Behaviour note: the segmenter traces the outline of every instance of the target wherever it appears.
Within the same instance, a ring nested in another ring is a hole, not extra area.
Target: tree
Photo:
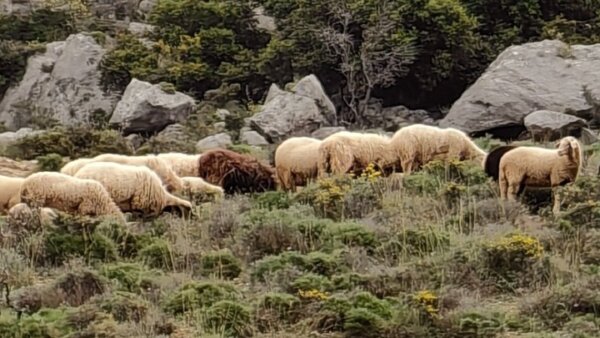
[[[380,4],[372,20],[363,26],[362,33],[357,38],[352,34],[352,27],[357,24],[353,15],[344,2],[338,1],[329,2],[332,21],[317,33],[329,51],[339,62],[339,69],[345,80],[345,86],[342,98],[350,112],[351,116],[342,116],[341,121],[363,123],[363,116],[375,88],[384,88],[394,85],[398,78],[406,74],[409,70],[408,66],[413,62],[416,56],[416,49],[411,38],[398,29],[398,22],[391,17],[391,9],[386,2]]]

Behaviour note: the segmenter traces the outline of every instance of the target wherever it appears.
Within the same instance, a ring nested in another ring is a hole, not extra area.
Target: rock
[[[253,146],[264,146],[269,144],[266,139],[257,132],[252,130],[242,130],[240,133],[240,142],[243,143]]]
[[[345,131],[347,129],[344,127],[323,127],[318,129],[311,133],[311,137],[322,140],[331,135],[341,131]]]
[[[523,118],[533,112],[539,110],[547,110],[564,113],[568,112],[580,117],[591,118],[591,105],[585,100],[582,87],[586,85],[592,96],[600,95],[600,84],[597,80],[600,75],[600,45],[575,45],[569,46],[557,40],[545,40],[510,47],[500,54],[484,73],[454,104],[447,115],[440,123],[440,127],[455,127],[475,136],[489,132],[495,136],[503,138],[511,138],[523,131]]]
[[[311,74],[311,75],[306,76],[296,83],[293,88],[293,92],[299,95],[308,97],[314,99],[317,103],[329,124],[337,124],[337,117],[336,108],[325,92],[320,82],[315,75]]]
[[[4,157],[0,157],[0,175],[6,176],[17,177],[27,177],[32,173],[37,170],[37,161],[16,161],[9,158]]]
[[[307,135],[322,126],[326,122],[315,100],[307,97],[285,92],[278,95],[264,105],[261,111],[250,118],[251,127],[262,135],[271,143],[277,143],[291,136]]]
[[[224,122],[217,122],[212,125],[215,131],[220,132],[224,132],[226,129],[226,123]]]
[[[275,97],[281,94],[285,94],[287,92],[279,88],[280,87],[276,84],[274,83],[270,86],[263,104],[267,104],[269,102]]]
[[[15,132],[8,132],[0,133],[0,150],[5,151],[7,147],[11,146],[21,139],[26,137],[36,135],[45,132],[41,130],[34,130],[30,128],[22,128]]]
[[[189,115],[195,108],[195,103],[194,99],[187,95],[177,92],[164,91],[165,84],[157,84],[153,85],[147,82],[141,81],[133,78],[125,91],[121,100],[117,105],[109,122],[122,128],[124,134],[144,132],[155,132],[160,131],[170,124],[185,121]]]
[[[87,123],[92,112],[101,110],[110,115],[118,100],[118,94],[105,92],[100,85],[100,72],[97,67],[106,51],[93,37],[85,34],[76,34],[68,37],[66,41],[49,43],[46,47],[46,52],[32,56],[28,59],[27,66],[24,76],[18,85],[7,90],[3,99],[0,103],[0,122],[4,122],[5,126],[11,130],[16,130],[20,128],[30,126],[32,121],[46,119],[56,120],[59,124],[68,125]]]
[[[163,138],[167,140],[173,140],[177,141],[186,142],[188,139],[188,137],[184,126],[178,123],[167,126],[164,130],[157,134],[157,136]]]
[[[154,7],[158,1],[159,0],[141,0],[143,1],[139,2],[138,8],[138,12],[143,18],[148,19]]]
[[[230,136],[225,133],[220,133],[205,138],[199,141],[196,145],[196,150],[199,152],[203,152],[210,149],[219,148],[225,148],[230,145],[232,145],[232,141]]]
[[[233,115],[228,110],[224,109],[217,109],[215,114],[216,114],[218,118],[222,121],[224,121],[227,117]]]
[[[255,18],[257,22],[256,26],[267,31],[272,32],[276,30],[277,29],[274,18],[263,13],[265,12],[264,8],[259,6],[253,10],[254,12],[254,18]]]
[[[131,134],[127,136],[126,135],[125,139],[128,144],[131,148],[134,151],[141,147],[145,142],[146,141],[144,137],[138,134]]]
[[[386,131],[394,132],[403,127],[411,124],[420,123],[432,125],[434,121],[429,112],[425,110],[412,110],[404,106],[396,106],[383,108],[381,100],[372,100],[369,104],[364,114],[364,119],[368,128],[380,128]]]
[[[582,128],[581,132],[580,141],[585,145],[590,145],[598,142],[600,139],[597,134],[593,131],[587,128]]]
[[[150,33],[154,31],[155,27],[155,26],[148,24],[136,22],[130,22],[128,26],[128,31],[133,35],[137,37],[142,38],[146,36]]]
[[[580,118],[571,115],[545,110],[540,110],[527,115],[524,120],[524,125],[530,133],[534,140],[541,141],[553,141],[565,136],[574,136],[579,137],[583,128],[588,126],[587,122]]]

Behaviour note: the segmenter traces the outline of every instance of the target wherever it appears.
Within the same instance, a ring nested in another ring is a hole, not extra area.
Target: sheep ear
[[[558,154],[561,156],[569,155],[572,149],[572,146],[570,142],[561,142],[558,150]]]

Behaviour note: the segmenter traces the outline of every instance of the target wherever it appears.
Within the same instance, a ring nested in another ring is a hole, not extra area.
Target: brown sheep
[[[263,163],[248,155],[238,153],[224,149],[213,149],[203,154],[199,159],[199,166],[198,177],[202,178],[208,183],[221,186],[227,194],[254,192],[262,192],[276,189],[275,176],[275,171],[270,165]]]

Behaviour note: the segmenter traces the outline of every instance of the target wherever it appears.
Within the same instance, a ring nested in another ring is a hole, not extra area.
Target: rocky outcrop
[[[249,130],[249,128],[243,128],[240,132],[240,136],[239,138],[241,143],[244,143],[253,146],[264,146],[269,144],[266,139],[257,132],[253,130]]]
[[[230,136],[225,133],[220,133],[205,138],[199,141],[196,145],[196,149],[198,152],[202,152],[206,151],[210,149],[219,148],[225,148],[230,145],[232,145],[232,141]]]
[[[45,132],[41,130],[34,130],[30,128],[22,128],[15,132],[8,132],[0,133],[0,151],[4,151],[9,147],[13,145],[20,140],[28,136],[31,136]]]
[[[335,108],[325,93],[318,79],[313,75],[308,75],[292,87],[293,92],[282,90],[275,85],[271,86],[261,111],[249,119],[250,126],[261,134],[269,143],[277,143],[291,136],[308,135],[320,127],[330,125],[335,118],[336,114]]]
[[[125,135],[142,132],[157,132],[162,130],[169,125],[186,120],[195,107],[195,103],[194,99],[187,95],[164,88],[166,86],[159,84],[153,85],[147,82],[141,81],[133,78],[125,91],[122,98],[117,105],[109,122],[113,125],[120,127]]]
[[[103,111],[108,114],[112,112],[118,100],[118,94],[105,92],[100,85],[100,73],[98,65],[106,51],[94,38],[82,33],[70,36],[66,41],[49,43],[44,54],[35,55],[29,58],[24,76],[18,85],[7,90],[3,99],[0,103],[0,122],[4,123],[6,127],[12,130],[30,126],[34,120],[39,124],[43,124],[45,120],[54,120],[63,125],[86,124],[92,112]]]
[[[386,131],[394,132],[403,127],[408,125],[417,123],[430,124],[434,124],[434,120],[426,110],[412,110],[404,106],[396,106],[383,108],[381,100],[372,100],[367,107],[364,113],[364,117],[365,125],[370,128],[380,128]]]
[[[584,85],[595,98],[600,95],[600,84],[597,80],[600,76],[600,45],[567,45],[557,40],[545,40],[511,47],[500,54],[484,73],[454,104],[447,115],[439,124],[443,127],[454,127],[474,135],[489,132],[493,135],[505,138],[513,137],[524,130],[523,122],[524,117],[537,110],[548,110],[563,113],[567,113],[588,119],[592,117],[591,106],[584,97]]]
[[[344,127],[323,127],[311,133],[311,137],[322,140],[329,136],[338,132],[344,131],[347,129]]]
[[[526,116],[524,120],[524,124],[534,140],[541,141],[553,141],[566,136],[581,136],[582,128],[589,126],[586,121],[578,117],[561,113],[544,110],[540,111],[536,111]]]
[[[4,157],[0,157],[0,175],[14,177],[27,177],[32,173],[37,170],[37,161],[16,161],[9,158]]]

